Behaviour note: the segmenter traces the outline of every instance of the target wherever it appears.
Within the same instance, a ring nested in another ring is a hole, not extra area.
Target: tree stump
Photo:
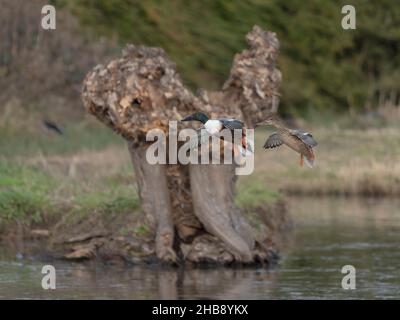
[[[98,65],[85,77],[82,95],[85,108],[102,122],[113,129],[127,140],[136,176],[143,212],[156,231],[155,244],[157,258],[169,262],[188,261],[196,263],[213,262],[226,264],[235,262],[250,263],[268,261],[268,250],[257,242],[250,226],[234,203],[235,178],[233,165],[222,164],[196,165],[166,164],[150,165],[145,158],[146,149],[149,145],[145,138],[148,131],[157,128],[163,130],[167,136],[169,120],[180,120],[185,116],[198,111],[203,111],[213,117],[229,117],[241,119],[251,128],[269,114],[277,111],[279,100],[278,90],[281,82],[281,73],[275,67],[279,48],[279,43],[275,34],[255,26],[246,37],[249,48],[235,56],[229,78],[219,92],[202,91],[200,95],[195,95],[183,85],[174,65],[168,58],[162,49],[141,46],[129,45],[124,49],[121,58],[112,61],[107,65]]]

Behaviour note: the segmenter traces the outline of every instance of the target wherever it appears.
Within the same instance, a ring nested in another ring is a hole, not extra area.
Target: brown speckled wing
[[[278,134],[278,133],[274,132],[276,133],[271,134],[266,141],[263,147],[265,148],[265,149],[278,147],[282,145],[283,143],[283,142],[280,138]]]

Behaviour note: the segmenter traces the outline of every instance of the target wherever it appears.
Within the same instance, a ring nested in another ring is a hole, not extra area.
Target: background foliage
[[[375,107],[383,96],[391,94],[396,100],[399,86],[400,7],[397,1],[390,0],[376,1],[358,0],[350,1],[357,11],[357,30],[343,30],[341,26],[341,8],[349,1],[321,0],[293,0],[289,1],[273,0],[255,0],[237,1],[215,0],[188,1],[180,0],[169,1],[111,0],[84,0],[69,2],[62,0],[56,2],[67,5],[83,24],[93,29],[97,35],[117,36],[121,44],[128,42],[163,47],[177,64],[187,83],[192,87],[219,88],[226,78],[234,54],[245,48],[245,35],[255,23],[265,29],[276,32],[281,43],[279,66],[283,73],[282,104],[281,111],[306,112],[314,108],[323,109],[333,108],[342,111],[352,108]]]
[[[340,112],[375,109],[389,99],[392,105],[399,105],[400,67],[400,7],[397,0],[368,1],[364,0],[353,0],[357,15],[357,30],[343,30],[341,26],[342,15],[341,8],[348,1],[326,0],[248,0],[244,1],[210,0],[189,1],[181,0],[164,1],[156,0],[51,0],[57,9],[57,31],[45,31],[40,28],[41,7],[49,1],[42,0],[0,0],[1,9],[0,16],[5,25],[0,31],[0,109],[7,109],[7,104],[14,104],[54,115],[58,109],[66,118],[74,114],[83,115],[83,110],[80,99],[80,87],[84,76],[93,66],[118,56],[122,46],[131,43],[161,47],[165,49],[190,87],[212,89],[220,88],[227,76],[234,54],[243,50],[246,46],[244,36],[256,24],[267,30],[277,32],[281,45],[281,54],[277,63],[283,74],[282,95],[280,112],[306,116],[318,111]],[[66,105],[69,112],[65,113]]]

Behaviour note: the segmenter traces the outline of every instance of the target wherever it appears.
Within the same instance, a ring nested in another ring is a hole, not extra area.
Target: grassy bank
[[[287,147],[281,147],[274,150],[263,151],[261,147],[268,132],[256,135],[257,150],[256,163],[257,180],[284,192],[292,194],[323,195],[357,195],[380,196],[400,196],[400,131],[398,127],[375,128],[366,130],[359,129],[328,128],[307,126],[307,130],[311,131],[320,144],[316,149],[317,164],[314,169],[299,166],[299,156]],[[246,176],[244,180],[255,179]]]
[[[17,221],[24,224],[40,224],[47,221],[57,221],[62,217],[64,222],[76,221],[94,213],[129,213],[138,211],[139,202],[128,152],[122,139],[93,120],[65,126],[65,135],[61,136],[38,129],[21,130],[21,128],[2,126],[0,136],[0,228],[11,222]],[[264,204],[277,203],[284,193],[294,194],[377,195],[398,196],[400,192],[400,129],[394,126],[368,129],[370,130],[316,126],[308,123],[301,125],[312,132],[320,144],[316,150],[317,158],[317,167],[312,170],[298,165],[299,159],[298,155],[286,147],[266,151],[261,147],[266,137],[271,131],[266,129],[257,129],[256,138],[256,167],[253,175],[240,177],[236,202],[240,206],[249,210]]]
[[[100,210],[119,211],[125,211],[137,208],[139,203],[135,189],[134,178],[128,159],[128,155],[122,140],[109,130],[89,121],[78,125],[71,124],[65,128],[65,134],[61,136],[39,129],[18,130],[14,127],[1,127],[0,150],[0,228],[9,222],[17,221],[26,224],[39,224],[44,221],[69,214],[80,216]]]

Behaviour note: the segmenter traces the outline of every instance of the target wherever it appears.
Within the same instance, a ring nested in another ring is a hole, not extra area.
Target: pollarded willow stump
[[[178,164],[152,165],[145,160],[146,149],[149,145],[145,138],[148,131],[157,128],[163,130],[167,136],[169,120],[179,120],[189,114],[199,111],[203,111],[213,117],[229,117],[242,119],[250,129],[256,123],[264,119],[268,114],[277,110],[279,101],[278,92],[281,81],[281,74],[275,66],[279,48],[279,43],[275,34],[255,26],[246,38],[250,48],[235,56],[229,78],[219,92],[204,92],[198,97],[184,87],[174,65],[168,58],[162,49],[128,45],[123,51],[122,58],[111,61],[107,66],[97,65],[85,78],[82,95],[85,107],[92,114],[127,140],[134,168],[144,214],[156,231],[155,245],[157,257],[163,261],[174,262],[178,261],[231,263],[236,262],[249,263],[268,260],[267,250],[256,242],[252,229],[234,203],[234,193],[235,179],[233,165],[182,165]]]

